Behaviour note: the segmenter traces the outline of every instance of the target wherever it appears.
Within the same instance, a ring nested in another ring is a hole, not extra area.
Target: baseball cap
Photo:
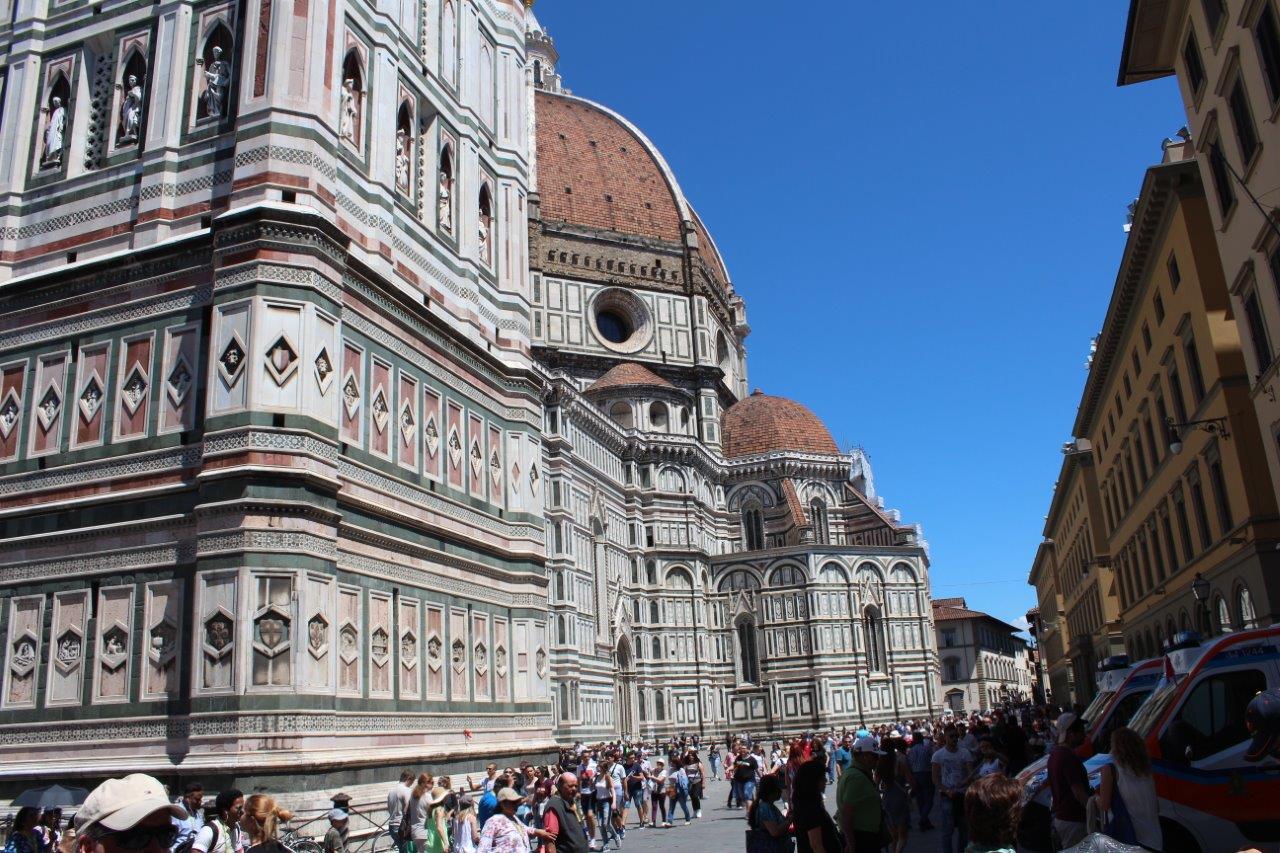
[[[504,788],[498,793],[497,798],[498,802],[523,801],[524,797],[512,788]]]
[[[876,743],[873,737],[866,735],[858,738],[854,743],[852,749],[853,753],[868,753],[876,755],[884,755],[885,753],[877,747]]]
[[[1252,740],[1243,757],[1249,762],[1259,762],[1269,755],[1280,757],[1280,690],[1271,690],[1258,693],[1247,706],[1245,717],[1247,727],[1253,734]]]
[[[185,819],[189,816],[183,806],[169,802],[164,787],[153,777],[138,773],[118,779],[108,779],[91,792],[75,814],[74,824],[77,834],[83,833],[89,826],[100,825],[112,831],[122,831],[132,828],[149,815],[157,811],[165,810],[174,818]]]

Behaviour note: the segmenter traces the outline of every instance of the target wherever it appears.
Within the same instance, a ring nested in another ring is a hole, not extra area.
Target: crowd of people
[[[841,732],[812,733],[787,741],[766,741],[743,735],[708,744],[693,736],[653,744],[626,740],[564,749],[556,765],[500,769],[491,763],[480,778],[453,778],[405,770],[386,798],[386,828],[398,853],[578,853],[622,847],[628,830],[670,829],[700,819],[712,780],[727,782],[725,806],[745,812],[748,853],[860,853],[905,850],[911,831],[936,832],[942,853],[999,853],[1015,849],[1023,789],[1013,776],[1047,751],[1056,850],[1068,848],[1084,838],[1091,791],[1076,749],[1084,733],[1083,722],[1074,711],[1056,714],[1026,705],[979,716],[918,720]],[[92,792],[64,831],[60,810],[20,809],[4,853],[290,853],[280,829],[294,816],[267,794],[224,790],[208,801],[201,785],[192,783],[172,802],[157,779],[138,774],[105,782]],[[1107,814],[1124,813],[1108,827],[1124,840],[1160,850],[1159,821],[1149,762],[1140,737],[1121,727],[1111,734],[1113,763],[1104,770],[1096,804]],[[336,808],[329,812],[322,853],[347,853],[349,814]]]

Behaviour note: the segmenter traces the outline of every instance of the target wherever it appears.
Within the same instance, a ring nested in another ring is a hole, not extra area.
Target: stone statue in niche
[[[121,104],[120,119],[120,131],[119,144],[130,144],[138,141],[143,112],[143,91],[141,83],[136,75],[129,75],[126,81],[124,97]]]
[[[410,163],[408,134],[402,129],[397,129],[396,137],[395,172],[396,186],[400,191],[407,194],[410,189]]]
[[[479,217],[477,230],[478,234],[478,254],[480,259],[487,262],[489,258],[489,224],[487,216],[482,212]]]
[[[52,98],[48,121],[44,135],[44,148],[41,161],[44,166],[60,166],[62,161],[66,123],[66,111],[61,98],[56,96]]]
[[[359,112],[358,93],[353,79],[347,78],[342,85],[339,133],[340,137],[346,139],[354,144],[356,139],[355,135],[359,120]]]
[[[452,207],[451,182],[448,172],[442,171],[439,173],[438,190],[438,214],[439,226],[447,230],[452,230]]]
[[[204,71],[206,86],[203,97],[207,117],[220,117],[224,115],[231,78],[231,66],[229,61],[222,59],[223,51],[221,47],[213,47],[212,52],[213,59]]]

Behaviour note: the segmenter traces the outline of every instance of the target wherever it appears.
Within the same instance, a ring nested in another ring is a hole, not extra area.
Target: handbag
[[[1103,827],[1103,833],[1117,841],[1127,844],[1137,844],[1137,838],[1131,815],[1121,793],[1117,777],[1117,782],[1114,787],[1111,808]]]

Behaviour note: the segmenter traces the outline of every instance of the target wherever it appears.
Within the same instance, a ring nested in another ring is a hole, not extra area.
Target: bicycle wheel
[[[293,853],[323,853],[323,846],[311,839],[293,839],[286,843],[282,842],[285,847]]]
[[[398,846],[395,836],[389,830],[384,830],[376,835],[371,841],[368,853],[388,853],[388,851],[396,850]]]

